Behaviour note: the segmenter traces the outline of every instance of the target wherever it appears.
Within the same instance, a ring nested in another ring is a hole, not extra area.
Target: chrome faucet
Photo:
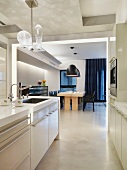
[[[26,89],[27,89],[33,86],[30,85],[22,88],[22,87],[18,87],[19,90],[18,98],[21,99],[22,93],[21,92]],[[28,94],[27,94],[28,95]],[[28,96],[27,97],[28,97]]]
[[[9,98],[12,103],[12,99],[14,98],[12,91],[12,88],[14,85],[19,86],[16,84],[12,84],[10,89],[10,93],[8,98]]]
[[[18,84],[12,84],[10,89],[10,93],[8,98],[9,98],[12,103],[12,99],[14,98],[12,91],[12,87],[15,85],[17,86],[18,90],[18,99],[21,99],[21,91],[31,87],[31,85],[27,86],[22,88],[18,86]]]

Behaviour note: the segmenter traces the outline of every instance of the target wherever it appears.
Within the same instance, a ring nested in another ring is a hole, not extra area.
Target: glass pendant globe
[[[42,47],[42,29],[41,25],[37,24],[35,27],[35,35],[36,43],[36,47],[37,49],[41,49]]]
[[[20,44],[25,47],[28,46],[32,45],[32,38],[30,33],[26,31],[20,31],[17,35],[17,39]]]

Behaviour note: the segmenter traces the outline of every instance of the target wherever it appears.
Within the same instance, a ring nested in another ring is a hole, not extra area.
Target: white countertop
[[[9,103],[11,104],[8,106],[0,106],[0,127],[4,126],[9,123],[15,121],[15,120],[24,116],[27,114],[27,115],[30,114],[30,113],[42,108],[51,104],[54,102],[57,102],[59,99],[59,97],[42,96],[29,96],[28,99],[33,98],[46,98],[50,100],[46,100],[35,104],[26,103],[22,103],[24,104],[20,107],[15,107],[14,104]],[[26,96],[23,100],[27,99],[27,98]]]
[[[114,102],[114,104],[115,108],[119,110],[121,112],[122,112],[123,115],[127,117],[127,102]]]

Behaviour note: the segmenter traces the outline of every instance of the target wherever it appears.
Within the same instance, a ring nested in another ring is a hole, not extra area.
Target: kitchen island
[[[6,106],[0,106],[0,160],[0,164],[1,170],[21,169],[22,170],[34,170],[54,140],[54,139],[59,138],[59,98],[39,96],[33,96],[28,98],[31,99],[31,98],[38,99],[48,99],[37,103],[25,103],[20,107],[15,107],[14,105]],[[24,100],[28,100],[26,97]]]

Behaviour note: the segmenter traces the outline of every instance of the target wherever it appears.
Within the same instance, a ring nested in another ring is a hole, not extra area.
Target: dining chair
[[[54,96],[57,96],[57,91],[54,91]]]
[[[53,91],[49,91],[49,96],[54,96]]]
[[[91,94],[85,94],[83,97],[83,112],[86,106],[86,103],[93,103],[93,113],[94,111],[94,103],[95,95],[95,91]]]

